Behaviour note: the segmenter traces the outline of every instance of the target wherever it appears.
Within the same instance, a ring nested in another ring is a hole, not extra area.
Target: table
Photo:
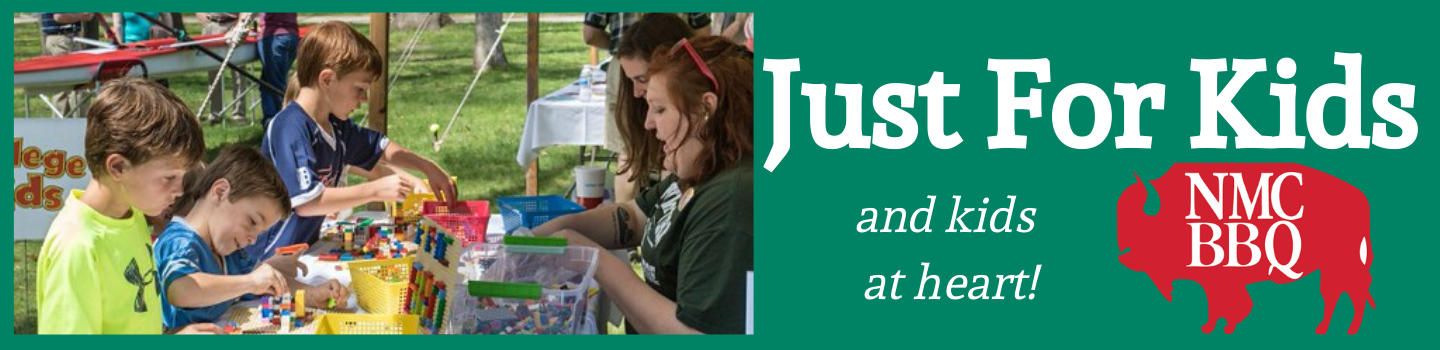
[[[530,103],[527,109],[526,119],[519,143],[516,159],[520,166],[527,168],[526,179],[526,195],[537,195],[538,161],[539,151],[546,147],[558,145],[582,146],[582,156],[584,147],[591,146],[602,147],[606,146],[607,110],[605,93],[594,94],[590,100],[579,100],[580,88],[579,80]],[[599,84],[595,89],[601,91],[605,90],[605,84]]]
[[[334,279],[348,288],[351,284],[351,277],[348,268],[348,262],[332,261],[319,261],[319,254],[335,249],[337,242],[321,240],[299,257],[299,261],[305,264],[308,268],[309,273],[304,275],[297,274],[296,280],[307,285],[318,285]],[[235,321],[244,326],[243,320],[248,319],[260,304],[260,299],[235,303],[222,315],[222,319]],[[505,234],[503,220],[501,215],[491,215],[487,227],[487,237],[496,237],[497,240]],[[351,221],[367,217],[377,224],[386,224],[391,223],[391,218],[383,212],[356,212],[348,216]],[[365,314],[365,310],[359,308],[356,294],[351,293],[347,301],[332,312],[354,313]],[[313,324],[303,328],[294,330],[293,333],[313,334],[314,330]],[[316,314],[322,314],[327,311],[321,311]],[[327,226],[333,222],[329,221]]]
[[[321,240],[298,259],[308,266],[309,273],[303,276],[297,275],[295,280],[308,285],[316,285],[331,280],[335,280],[348,287],[352,284],[346,262],[319,261],[319,254],[327,252],[335,247],[335,242]],[[225,320],[231,320],[241,324],[242,328],[246,328],[243,320],[251,319],[256,309],[260,304],[260,300],[251,300],[237,303],[231,306],[221,318]],[[487,226],[487,241],[499,242],[505,234],[502,215],[495,214],[490,216]],[[330,312],[363,314],[367,312],[358,306],[356,294],[352,293],[344,306],[334,310],[309,310],[317,315]],[[377,224],[388,224],[392,220],[383,212],[374,212],[364,211],[346,215],[352,221],[367,217]],[[598,330],[593,310],[586,313],[581,334],[596,334]],[[290,334],[314,334],[316,326],[313,322],[304,327],[292,330]],[[280,327],[264,328],[264,333],[272,333]],[[597,303],[591,302],[592,308]]]
[[[531,103],[527,109],[524,127],[517,152],[516,161],[522,167],[527,166],[538,157],[539,150],[554,145],[596,146],[605,146],[606,115],[607,111],[604,93],[596,94],[589,100],[579,100],[580,84],[576,81]],[[606,86],[602,84],[594,89],[602,91]]]

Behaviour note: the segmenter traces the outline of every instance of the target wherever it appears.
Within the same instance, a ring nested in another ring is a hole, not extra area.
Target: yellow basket
[[[436,201],[436,196],[429,193],[416,193],[407,195],[405,199],[400,206],[398,214],[408,217],[416,217],[421,216],[422,204],[427,201]]]
[[[415,315],[401,315],[391,314],[387,315],[373,314],[338,314],[333,313],[320,316],[315,334],[333,335],[340,334],[350,335],[363,334],[401,334],[406,335],[419,334],[419,318]]]
[[[397,259],[358,261],[349,263],[348,267],[351,275],[351,287],[356,296],[360,307],[372,314],[398,314],[403,313],[403,308],[408,289],[414,256]]]

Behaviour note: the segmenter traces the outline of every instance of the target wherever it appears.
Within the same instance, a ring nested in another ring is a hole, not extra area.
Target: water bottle
[[[590,80],[591,74],[591,67],[587,65],[583,67],[579,80],[579,100],[584,101],[588,101],[592,99],[592,92]]]
[[[606,96],[606,90],[607,79],[606,72],[597,66],[591,66],[589,82],[592,88],[592,96]]]

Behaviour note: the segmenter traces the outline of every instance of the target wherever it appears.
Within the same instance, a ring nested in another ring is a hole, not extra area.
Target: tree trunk
[[[475,13],[475,40],[473,64],[474,69],[479,70],[492,45],[496,48],[490,59],[489,69],[507,69],[509,65],[504,52],[503,44],[495,45],[496,41],[501,40],[499,31],[504,22],[501,13]]]
[[[394,13],[393,24],[396,29],[418,29],[423,22],[426,29],[439,29],[455,22],[447,13]],[[426,21],[427,16],[431,17]]]

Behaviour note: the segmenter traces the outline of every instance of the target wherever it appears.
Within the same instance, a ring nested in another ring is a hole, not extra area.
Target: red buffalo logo
[[[1175,164],[1165,175],[1151,182],[1161,203],[1158,214],[1148,215],[1144,208],[1149,192],[1140,177],[1120,195],[1117,207],[1117,237],[1122,265],[1147,274],[1167,300],[1171,300],[1172,281],[1185,278],[1200,283],[1208,300],[1208,318],[1201,331],[1211,333],[1219,319],[1226,319],[1225,333],[1231,333],[1250,313],[1253,303],[1245,287],[1250,284],[1269,280],[1283,285],[1322,270],[1320,293],[1325,303],[1324,315],[1315,332],[1325,334],[1335,307],[1342,293],[1349,294],[1355,309],[1348,333],[1353,334],[1360,328],[1366,304],[1376,307],[1368,289],[1372,280],[1369,269],[1371,263],[1369,203],[1361,191],[1334,176],[1296,164],[1221,163]]]

